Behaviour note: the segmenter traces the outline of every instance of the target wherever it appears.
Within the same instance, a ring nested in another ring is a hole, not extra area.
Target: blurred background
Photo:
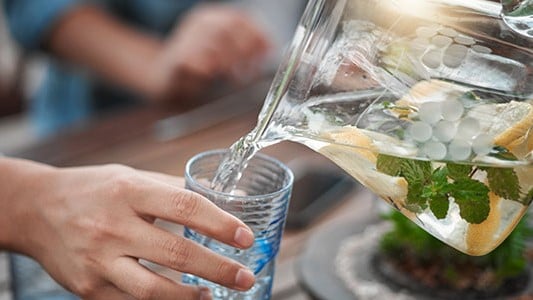
[[[37,143],[44,137],[38,133],[34,119],[29,111],[32,100],[43,83],[50,57],[39,51],[26,51],[11,38],[6,20],[5,10],[0,11],[0,153],[15,153],[20,149],[24,149]],[[306,0],[271,0],[267,1],[255,0],[235,0],[227,2],[245,9],[270,37],[273,44],[267,63],[263,68],[266,77],[276,69],[284,49],[291,38],[304,7]],[[0,0],[0,4],[3,8],[5,0]],[[93,118],[98,116],[93,114]]]

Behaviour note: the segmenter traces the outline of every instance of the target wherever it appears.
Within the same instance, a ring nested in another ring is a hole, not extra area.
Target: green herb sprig
[[[402,158],[381,154],[377,158],[376,168],[379,171],[392,176],[400,176],[405,178],[408,183],[408,191],[405,208],[415,213],[419,213],[429,207],[434,216],[439,219],[446,218],[450,205],[450,199],[453,198],[460,210],[460,216],[469,223],[478,224],[487,219],[490,211],[490,202],[489,195],[490,191],[503,198],[520,202],[527,205],[533,197],[532,191],[522,199],[520,195],[519,179],[513,169],[482,167],[449,163],[445,165],[432,170],[432,162]],[[487,172],[488,185],[473,178],[477,171],[483,171]]]

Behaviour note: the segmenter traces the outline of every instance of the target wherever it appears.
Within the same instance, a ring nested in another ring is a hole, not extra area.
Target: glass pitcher
[[[533,198],[533,39],[507,25],[500,2],[478,0],[311,0],[302,18],[289,51],[276,76],[254,130],[232,146],[234,165],[244,165],[243,161],[261,148],[285,139],[304,144],[327,157],[398,210],[436,237],[459,250],[472,255],[485,255],[502,242],[513,229],[524,214]],[[221,182],[232,176],[226,163],[226,177],[214,179]]]
[[[501,0],[502,6],[502,16],[505,23],[515,31],[526,36],[533,37],[533,0]]]

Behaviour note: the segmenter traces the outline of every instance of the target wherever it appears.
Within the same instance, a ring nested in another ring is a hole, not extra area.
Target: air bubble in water
[[[455,123],[450,121],[442,120],[435,125],[434,130],[434,136],[438,141],[445,142],[450,142],[455,136],[457,132],[457,127]]]
[[[445,158],[447,154],[447,150],[446,146],[442,143],[433,141],[430,141],[423,145],[422,151],[427,155],[427,157],[433,160],[441,160]]]
[[[442,115],[445,120],[451,121],[455,121],[459,120],[462,116],[464,112],[464,108],[462,102],[456,99],[450,99],[443,102],[442,103]]]
[[[409,128],[409,132],[411,136],[415,141],[424,142],[430,139],[432,135],[433,131],[431,126],[424,122],[419,122],[421,121],[417,122],[414,122]]]
[[[456,139],[451,142],[448,149],[450,157],[454,160],[462,161],[467,159],[470,157],[472,149],[471,145],[467,141],[459,139]]]
[[[423,121],[429,124],[434,124],[438,122],[442,118],[441,107],[440,103],[436,102],[427,102],[420,105],[418,113],[419,113],[419,118]]]

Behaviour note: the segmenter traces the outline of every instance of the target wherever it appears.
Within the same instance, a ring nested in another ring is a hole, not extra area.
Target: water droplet
[[[474,140],[472,144],[473,150],[476,154],[481,155],[486,155],[490,153],[493,147],[493,137],[487,134],[479,134]]]
[[[475,42],[474,38],[467,36],[461,35],[454,38],[455,43],[456,42],[463,45],[470,46],[475,44]]]
[[[451,121],[455,121],[459,120],[462,116],[464,112],[464,107],[461,101],[460,101],[456,99],[450,99],[443,102],[442,103],[442,115],[445,120]]]
[[[438,122],[435,126],[433,135],[438,141],[445,142],[450,142],[455,136],[457,132],[457,127],[455,123],[450,121],[443,120],[443,121]]]
[[[458,139],[456,139],[451,142],[448,149],[449,153],[450,156],[452,160],[462,161],[468,159],[470,156],[472,150],[471,147],[470,143],[466,141]]]
[[[419,122],[414,122],[409,128],[409,132],[414,141],[424,142],[430,139],[432,135],[432,127],[428,124],[427,123],[418,121]]]
[[[448,46],[452,43],[452,39],[449,37],[440,35],[436,35],[438,36],[433,37],[431,41],[433,45],[438,46],[436,47],[443,48]]]
[[[447,154],[447,150],[446,146],[442,143],[433,141],[432,141],[425,143],[422,149],[422,150],[427,156],[429,158],[433,160],[441,160],[445,158]]]
[[[442,118],[441,107],[440,103],[436,102],[426,102],[421,105],[418,112],[419,114],[419,118],[423,121],[429,124],[434,124],[438,122]]]
[[[422,57],[422,61],[426,67],[430,68],[435,69],[439,67],[441,64],[442,56],[441,51],[435,50],[430,50]]]
[[[445,50],[443,58],[443,63],[447,66],[451,68],[456,68],[460,66],[465,58],[468,52],[468,48],[464,45],[452,44]]]
[[[469,140],[475,137],[479,133],[480,129],[480,125],[479,121],[473,118],[469,117],[468,117],[466,118],[465,118],[459,123],[456,137],[462,139]]]

